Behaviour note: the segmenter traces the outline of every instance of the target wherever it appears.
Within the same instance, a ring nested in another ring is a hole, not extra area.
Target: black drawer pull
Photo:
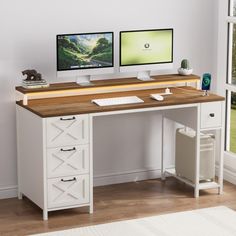
[[[73,118],[60,118],[61,121],[65,121],[74,120],[77,118],[75,117],[71,117]]]
[[[60,180],[63,182],[67,182],[76,181],[76,177],[74,177],[74,178],[66,180],[62,179]]]
[[[74,147],[70,149],[65,149],[61,148],[60,151],[64,152],[71,151],[75,151],[77,149]]]
[[[208,114],[211,116],[209,117],[215,117],[215,114],[213,113]]]

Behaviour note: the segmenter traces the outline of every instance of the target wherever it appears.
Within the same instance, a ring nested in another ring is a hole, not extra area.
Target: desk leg
[[[219,165],[219,186],[220,184],[219,190],[219,194],[223,194],[223,177],[224,161],[224,151],[225,145],[224,147],[225,137],[225,103],[222,103],[222,116],[221,121],[222,119],[222,124],[221,128],[219,132],[220,138],[220,148]]]
[[[90,162],[90,200],[89,209],[89,213],[92,214],[94,210],[93,199],[93,117],[90,113],[89,118],[89,146]]]
[[[223,194],[223,168],[224,164],[223,164],[224,148],[224,125],[221,129],[221,130],[218,131],[218,135],[220,135],[220,148],[219,165],[219,171],[218,176],[219,180],[218,181],[219,184],[219,188],[218,192],[219,194]]]
[[[197,108],[197,112],[196,129],[196,138],[195,159],[195,184],[194,193],[194,197],[197,198],[199,197],[199,188],[200,170],[200,106],[198,106]]]
[[[164,180],[165,180],[166,176],[165,178],[165,165],[164,150],[164,130],[165,124],[164,126],[165,119],[163,115],[162,116],[162,127],[161,142],[161,179]]]
[[[48,211],[45,209],[43,209],[43,220],[46,221],[48,220]]]
[[[23,199],[23,195],[18,189],[18,199],[21,200]]]
[[[199,187],[195,186],[194,192],[194,196],[195,198],[199,198]]]
[[[93,210],[94,212],[93,207],[93,203],[90,203],[89,210],[89,214],[93,214]]]

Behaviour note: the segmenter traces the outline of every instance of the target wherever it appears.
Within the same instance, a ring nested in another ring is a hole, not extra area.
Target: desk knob
[[[213,113],[208,114],[211,116],[209,117],[215,117],[215,114]]]

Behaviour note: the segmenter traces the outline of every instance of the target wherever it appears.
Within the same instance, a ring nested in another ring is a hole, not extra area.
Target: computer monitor
[[[138,78],[142,80],[151,80],[150,75],[150,71],[152,70],[171,69],[173,66],[173,29],[153,29],[149,30],[124,31],[120,32],[120,72],[138,72]]]
[[[65,77],[72,76],[76,77],[77,83],[85,85],[90,84],[90,79],[91,75],[113,73],[114,71],[114,64],[113,53],[114,49],[113,42],[113,32],[100,32],[96,33],[89,33],[67,34],[57,35],[57,77]]]

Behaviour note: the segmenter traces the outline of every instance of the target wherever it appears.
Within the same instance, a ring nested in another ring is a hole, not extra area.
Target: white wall
[[[22,70],[29,68],[35,68],[50,82],[59,82],[56,78],[56,58],[55,35],[62,33],[88,32],[99,31],[114,31],[116,41],[120,30],[173,27],[175,31],[174,40],[174,68],[173,73],[178,68],[182,57],[190,60],[195,73],[200,75],[204,72],[210,72],[214,74],[215,66],[216,23],[216,0],[210,0],[140,0],[112,1],[108,0],[92,1],[70,0],[66,1],[30,0],[2,0],[0,10],[0,28],[1,32],[0,43],[0,126],[1,130],[0,135],[0,194],[7,196],[14,195],[14,189],[17,183],[16,172],[16,144],[14,90],[14,86],[20,83]],[[150,144],[159,139],[158,124],[154,121],[158,121],[158,115],[136,115],[99,118],[96,122],[96,133],[95,148],[97,153],[94,167],[96,175],[102,176],[111,174],[132,172],[141,169],[160,169],[159,161],[155,162],[159,155],[158,146],[151,148]],[[108,149],[104,149],[104,143],[107,139],[107,135],[111,136],[121,130],[117,138],[109,139]],[[115,63],[118,64],[118,46],[115,50],[116,54]],[[5,188],[9,188],[9,192],[4,192]],[[129,142],[123,140],[128,137]],[[145,161],[144,156],[148,157]]]

